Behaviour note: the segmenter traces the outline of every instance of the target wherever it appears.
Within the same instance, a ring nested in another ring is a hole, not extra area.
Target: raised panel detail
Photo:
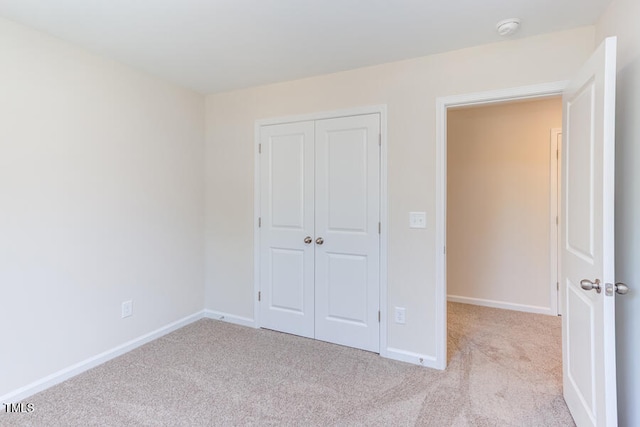
[[[271,193],[271,227],[278,228],[302,229],[304,224],[304,203],[305,173],[304,169],[305,147],[304,134],[295,134],[291,135],[278,135],[270,138],[269,162],[270,178],[269,188]]]
[[[592,81],[586,84],[567,105],[568,124],[566,154],[568,171],[566,175],[568,178],[566,195],[567,199],[566,226],[566,238],[567,250],[593,264],[594,254],[594,223],[593,214],[594,192],[594,111],[595,87]]]
[[[356,323],[362,325],[366,325],[367,317],[367,257],[358,255],[346,254],[327,253],[328,278],[326,292],[328,292],[328,310],[327,319],[342,322]]]
[[[271,288],[269,305],[271,309],[275,309],[304,314],[304,251],[287,249],[272,248],[270,253],[271,263]]]
[[[584,407],[589,409],[591,418],[595,419],[595,385],[593,381],[595,377],[595,369],[593,357],[594,351],[594,340],[593,333],[594,311],[587,295],[576,285],[567,280],[566,287],[566,315],[571,317],[566,319],[567,325],[568,344],[567,353],[567,367],[568,377],[577,391]],[[586,353],[582,349],[592,349]]]
[[[355,129],[344,129],[327,132],[328,141],[327,146],[328,153],[325,167],[330,171],[326,175],[328,179],[328,229],[332,231],[348,231],[365,232],[367,225],[367,196],[368,192],[367,185],[367,128],[357,128]]]

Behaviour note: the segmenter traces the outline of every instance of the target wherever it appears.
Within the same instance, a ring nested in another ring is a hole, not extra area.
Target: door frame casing
[[[551,314],[561,315],[561,287],[559,273],[559,263],[560,243],[559,236],[561,191],[560,186],[561,179],[562,128],[553,128],[550,132],[550,144],[551,148],[550,159],[550,225],[555,223],[555,227],[550,227],[550,273],[549,282],[551,285],[550,293],[551,309]]]
[[[380,221],[381,225],[380,240],[379,281],[380,285],[379,296],[380,323],[379,354],[384,357],[388,357],[387,342],[387,293],[388,283],[387,279],[388,259],[387,253],[388,245],[388,200],[387,177],[387,104],[376,105],[290,116],[261,119],[256,120],[254,126],[254,244],[254,288],[253,292],[254,302],[254,320],[253,325],[256,329],[261,327],[260,316],[260,304],[258,297],[260,290],[260,229],[258,220],[261,216],[260,155],[259,151],[260,137],[260,130],[262,126],[307,121],[311,121],[371,114],[380,114]]]
[[[435,302],[436,346],[434,368],[445,370],[447,363],[447,297],[446,274],[446,219],[447,187],[446,179],[447,167],[447,110],[454,107],[473,106],[478,106],[511,101],[540,99],[557,96],[561,96],[568,83],[567,81],[561,81],[543,84],[464,94],[436,98],[436,211],[435,215],[436,231],[436,269]]]

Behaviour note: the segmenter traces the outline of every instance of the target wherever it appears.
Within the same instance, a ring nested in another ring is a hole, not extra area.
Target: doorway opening
[[[516,371],[523,384],[535,383],[542,390],[558,392],[562,384],[562,328],[558,312],[558,192],[559,154],[558,137],[562,123],[562,99],[559,95],[530,99],[507,99],[480,105],[455,105],[446,110],[445,217],[447,328],[448,345],[447,360],[449,367],[466,366],[472,371],[484,373],[476,386],[495,383],[508,384]],[[510,391],[519,395],[518,385]]]
[[[436,151],[437,155],[436,164],[436,237],[437,247],[442,249],[437,251],[436,262],[436,322],[438,326],[436,332],[437,336],[436,361],[435,365],[440,369],[445,369],[447,365],[447,335],[448,331],[447,312],[447,297],[448,293],[447,262],[448,253],[447,246],[447,160],[448,116],[450,110],[504,104],[547,99],[561,96],[566,83],[561,81],[553,83],[488,92],[457,95],[448,97],[438,98],[436,108]]]
[[[485,105],[452,107],[447,110],[446,234],[447,264],[446,269],[448,312],[447,332],[449,343],[447,359],[449,366],[464,364],[506,384],[512,374],[502,366],[517,367],[518,376],[526,382],[537,381],[540,387],[555,391],[562,382],[561,369],[547,370],[547,365],[562,366],[561,323],[558,314],[558,169],[559,153],[558,138],[562,121],[562,99],[558,96],[530,100],[507,101]]]
[[[450,107],[447,114],[447,225],[446,236],[447,258],[447,301],[550,315],[558,315],[557,247],[558,243],[558,166],[559,154],[558,137],[562,119],[562,100],[560,96],[541,99],[512,101],[479,106]]]

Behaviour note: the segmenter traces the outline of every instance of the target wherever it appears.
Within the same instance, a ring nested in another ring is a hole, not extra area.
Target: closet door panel
[[[261,152],[260,157],[260,200],[261,222],[260,247],[260,282],[261,286],[260,323],[262,327],[313,338],[314,332],[314,243],[305,243],[305,238],[314,236],[314,121],[278,125],[262,126],[260,133]]]
[[[363,115],[316,121],[315,144],[315,220],[316,240],[315,256],[315,338],[322,340],[377,352],[379,351],[379,236],[380,188],[380,149],[379,145],[380,121],[378,114]]]

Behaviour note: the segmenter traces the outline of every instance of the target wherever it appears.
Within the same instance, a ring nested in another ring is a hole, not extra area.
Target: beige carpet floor
[[[0,426],[219,426],[272,425],[321,426],[574,426],[561,394],[561,318],[449,303],[449,365],[446,371],[439,371],[381,358],[375,354],[267,330],[256,330],[212,320],[201,320],[25,400],[35,407],[31,413],[0,413]]]

